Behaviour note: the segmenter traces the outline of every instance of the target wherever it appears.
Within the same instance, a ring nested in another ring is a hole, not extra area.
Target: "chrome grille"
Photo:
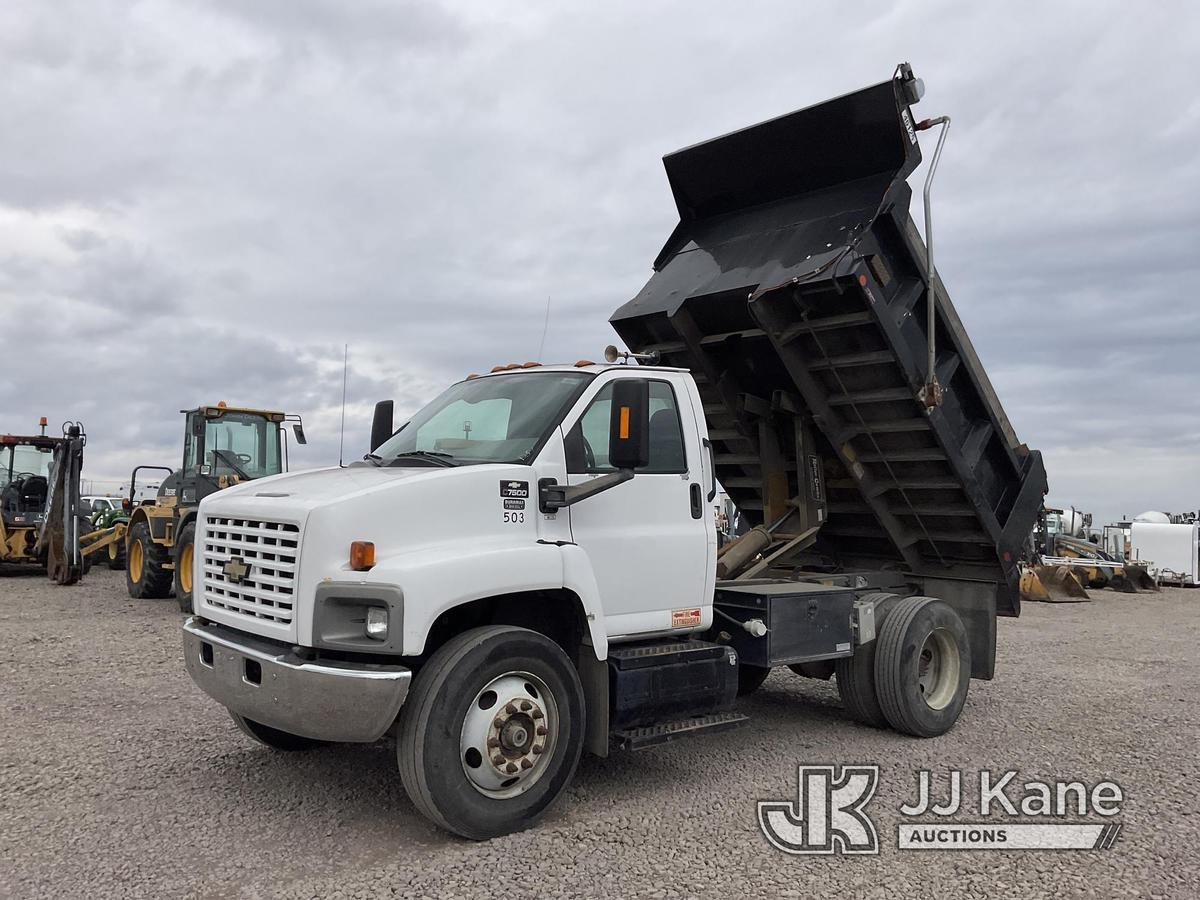
[[[296,524],[269,520],[218,516],[205,518],[203,530],[203,602],[213,607],[256,619],[285,624],[292,622],[294,604],[294,588],[300,529]],[[245,568],[244,572],[226,572],[228,562],[239,559]]]

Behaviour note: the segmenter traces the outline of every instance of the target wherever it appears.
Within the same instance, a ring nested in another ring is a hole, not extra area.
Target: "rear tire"
[[[551,807],[571,781],[580,757],[584,733],[584,698],[578,675],[566,652],[546,636],[526,629],[506,626],[490,626],[469,630],[441,646],[422,667],[401,710],[397,749],[398,766],[405,789],[419,811],[444,829],[472,840],[483,840],[529,828]]]
[[[878,647],[875,662],[875,681],[880,707],[891,726],[898,731],[920,737],[934,737],[948,732],[957,720],[967,697],[971,670],[970,650],[965,627],[956,612],[942,601],[926,597],[911,597],[900,601],[890,612],[877,638]]]
[[[164,567],[169,562],[169,550],[152,539],[148,524],[144,521],[140,521],[131,527],[128,533],[127,558],[127,585],[129,596],[136,599],[161,599],[169,596],[172,582],[172,572]]]
[[[193,611],[193,564],[195,529],[195,522],[191,521],[180,532],[174,550],[175,569],[174,574],[174,592],[182,612],[190,615]]]
[[[242,732],[255,741],[273,749],[285,752],[301,752],[327,745],[327,742],[296,735],[261,724],[230,711],[231,718]]]
[[[875,623],[876,639],[856,648],[853,656],[835,660],[835,673],[839,694],[846,712],[857,722],[874,728],[885,728],[890,725],[879,704],[875,682],[875,662],[881,629],[890,612],[901,599],[896,595],[883,595],[875,605]],[[880,595],[861,598],[865,600],[874,599]]]

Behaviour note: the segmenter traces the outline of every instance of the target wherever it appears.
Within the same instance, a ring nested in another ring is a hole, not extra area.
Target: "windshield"
[[[52,457],[51,447],[42,448],[25,445],[9,445],[0,448],[0,487],[4,487],[21,475],[31,475],[47,477]]]
[[[417,413],[395,434],[375,451],[375,456],[386,464],[400,457],[399,464],[405,463],[404,454],[438,454],[453,464],[502,463],[528,463],[592,376],[581,372],[527,372],[467,380],[454,385]]]
[[[253,479],[278,474],[282,471],[280,448],[280,425],[258,414],[231,411],[223,413],[219,418],[204,418],[200,412],[190,413],[184,463],[186,470],[198,465],[206,468],[209,475],[235,475],[240,478]],[[196,427],[192,423],[203,420],[203,442],[197,441]]]

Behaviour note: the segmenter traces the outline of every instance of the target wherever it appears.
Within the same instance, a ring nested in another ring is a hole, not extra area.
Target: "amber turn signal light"
[[[355,571],[365,571],[371,569],[375,563],[375,545],[368,541],[353,541],[350,548],[350,568]]]

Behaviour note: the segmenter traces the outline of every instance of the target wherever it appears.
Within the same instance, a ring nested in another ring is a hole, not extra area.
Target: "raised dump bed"
[[[944,288],[936,286],[936,375],[945,393],[941,404],[927,411],[916,396],[927,378],[926,252],[909,214],[911,191],[906,181],[922,158],[909,103],[915,96],[911,74],[902,68],[893,80],[670,154],[664,161],[681,220],[654,263],[654,274],[639,294],[615,313],[611,323],[633,351],[659,353],[663,364],[690,368],[700,385],[719,480],[750,521],[772,523],[795,508],[821,528],[803,556],[805,567],[832,570],[897,568],[924,578],[994,582],[997,613],[1018,614],[1018,560],[1039,511],[1047,482],[1040,454],[1019,443]]]

